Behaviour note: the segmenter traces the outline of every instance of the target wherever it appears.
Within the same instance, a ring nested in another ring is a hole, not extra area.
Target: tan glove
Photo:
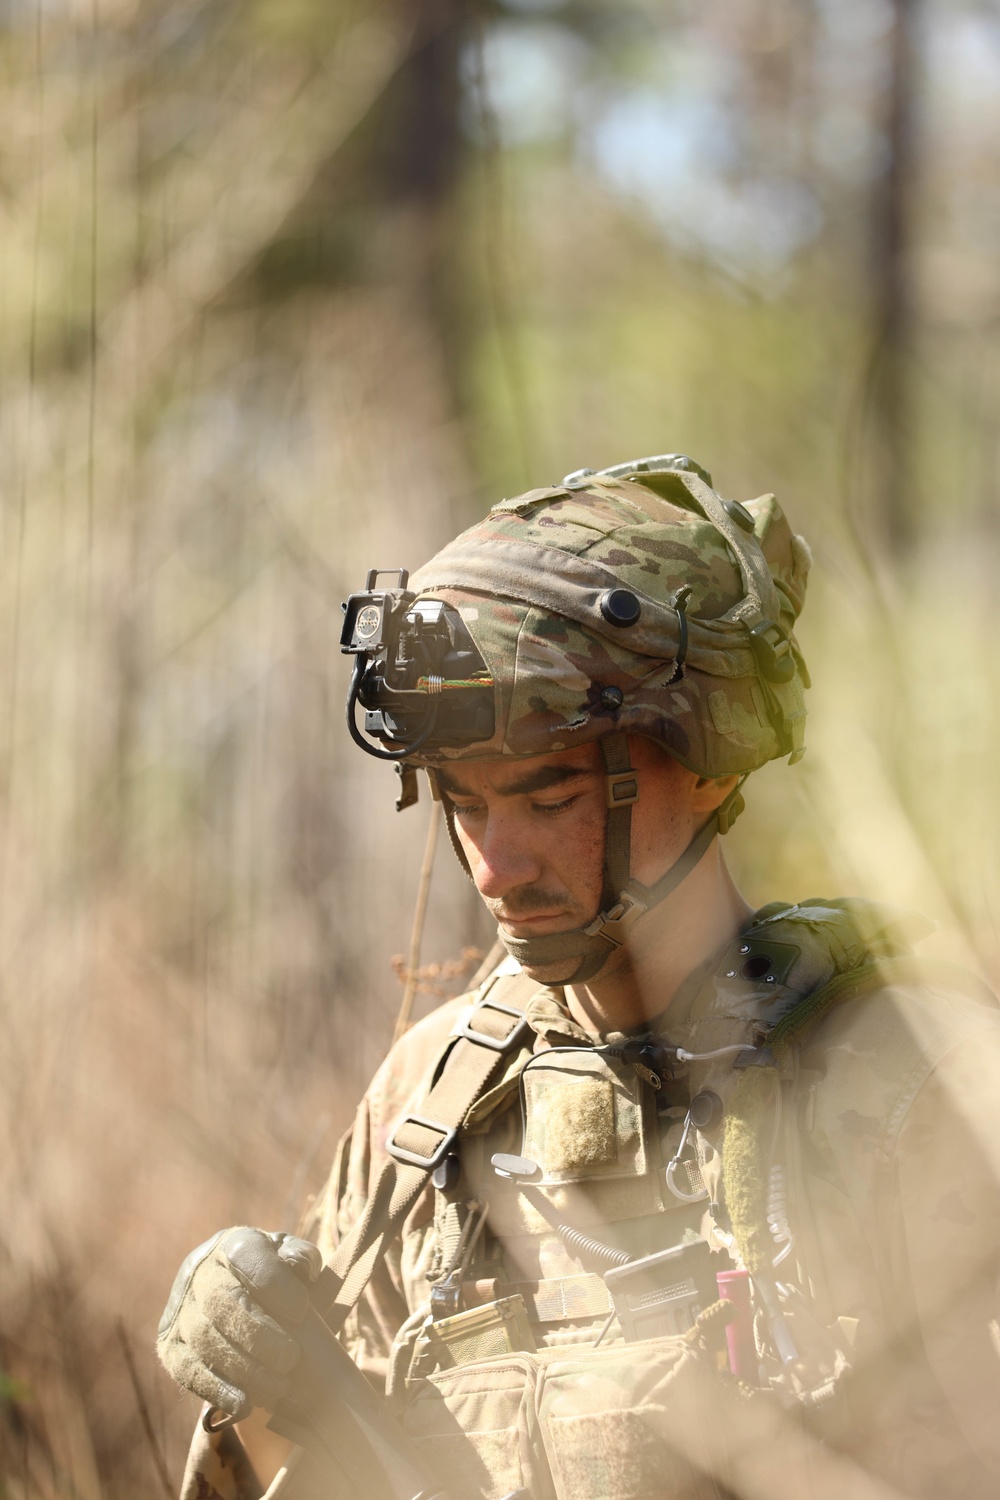
[[[319,1249],[305,1240],[246,1227],[224,1229],[190,1253],[179,1270],[159,1326],[157,1348],[162,1363],[179,1384],[240,1420],[258,1405],[271,1410],[289,1391],[288,1375],[301,1355],[293,1331],[302,1321],[310,1303],[309,1285],[318,1279],[324,1265]]]

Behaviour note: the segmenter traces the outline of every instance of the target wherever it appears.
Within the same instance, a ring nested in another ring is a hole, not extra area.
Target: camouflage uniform
[[[1000,1012],[967,975],[915,964],[900,914],[850,901],[766,907],[733,943],[691,975],[650,1033],[695,1057],[674,1062],[654,1088],[619,1036],[595,1037],[571,1020],[560,987],[532,986],[508,958],[477,993],[440,1008],[400,1041],[376,1076],[306,1230],[330,1260],[367,1202],[400,1119],[419,1106],[456,1022],[473,1005],[515,998],[529,1035],[467,1114],[458,1140],[457,1178],[422,1192],[342,1333],[353,1356],[373,1380],[386,1380],[409,1431],[458,1500],[528,1489],[533,1500],[670,1500],[707,1495],[980,1495],[1000,1477],[1000,1329],[996,1326],[1000,1109],[990,1082],[1000,1058]],[[399,650],[392,688],[358,667],[353,691],[384,743],[416,735],[408,762],[431,768],[462,758],[536,755],[628,733],[649,735],[700,776],[744,775],[779,754],[797,758],[803,747],[805,669],[791,630],[802,602],[809,555],[770,496],[733,508],[692,471],[667,464],[652,472],[590,476],[504,503],[415,575],[415,594],[447,605],[468,636],[450,635],[462,675],[433,674]],[[755,1329],[766,1390],[746,1391],[719,1370],[711,1337],[622,1342],[601,1276],[586,1271],[552,1215],[635,1256],[699,1236],[752,1271],[762,1298]],[[253,1485],[202,1438],[193,1452],[185,1494],[249,1500]],[[495,1153],[531,1156],[544,1170],[534,1197],[491,1170]],[[383,619],[367,595],[344,629],[349,650]],[[707,1096],[719,1106],[679,1151],[692,1100]],[[623,889],[644,922],[657,921],[650,893],[630,880]],[[419,734],[421,696],[441,695],[442,713]],[[680,1193],[669,1188],[665,1163],[680,1162]]]
[[[993,1416],[1000,1394],[996,1313],[1000,1206],[997,1184],[1000,1114],[993,1082],[1000,1064],[1000,1015],[928,969],[929,984],[905,983],[869,992],[830,1012],[781,1068],[784,1124],[773,1156],[788,1174],[788,1219],[795,1243],[782,1274],[794,1294],[785,1304],[802,1360],[801,1388],[809,1394],[830,1387],[827,1405],[817,1400],[810,1424],[825,1446],[810,1462],[818,1494],[826,1483],[877,1475],[905,1496],[988,1494],[1000,1475],[1000,1432]],[[464,1278],[469,1306],[519,1286],[530,1300],[544,1280],[562,1280],[563,1313],[532,1324],[539,1349],[591,1344],[604,1315],[572,1316],[581,1268],[551,1231],[535,1222],[487,1169],[492,1152],[520,1149],[516,1078],[524,1055],[511,1064],[507,1079],[475,1110],[463,1142],[461,1197],[491,1199],[487,1232]],[[429,1016],[398,1044],[372,1083],[308,1231],[328,1254],[358,1213],[394,1122],[421,1085],[467,997]],[[369,1287],[346,1334],[353,1357],[375,1379],[385,1378],[394,1339],[409,1314],[427,1305],[429,1275],[440,1274],[441,1198],[429,1187]],[[458,1373],[411,1383],[409,1423],[446,1481],[462,1473],[473,1492],[499,1497],[528,1479],[510,1432],[479,1428],[470,1444],[457,1441],[444,1413]],[[726,953],[674,1000],[664,1026],[669,1037],[694,1052],[747,1040],[775,996],[725,978],[734,955]],[[713,1238],[727,1216],[720,1127],[698,1138],[699,1166],[712,1191],[713,1216],[661,1193],[645,1213],[611,1223],[601,1214],[603,1238],[642,1253],[679,1240],[687,1227]],[[824,904],[771,915],[771,930],[784,938],[827,924],[852,946],[854,965],[899,943],[891,915]],[[577,1434],[572,1447],[556,1448],[554,1483],[556,1495],[653,1496],[663,1459],[635,1443],[624,1480],[607,1466],[596,1489],[582,1489]],[[738,1075],[722,1059],[680,1068],[659,1113],[660,1163],[674,1146],[680,1118],[692,1095],[710,1083],[725,1099]],[[569,1018],[558,989],[540,989],[525,1009],[534,1034],[531,1050],[595,1041]],[[516,1404],[498,1403],[492,1420],[517,1425]],[[777,1452],[776,1469],[787,1469],[789,1454]],[[827,945],[810,945],[810,961]],[[868,942],[856,935],[859,916]]]

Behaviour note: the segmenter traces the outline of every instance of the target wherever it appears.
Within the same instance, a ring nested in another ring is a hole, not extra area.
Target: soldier
[[[193,1444],[184,1496],[256,1497],[285,1455],[252,1408],[281,1412],[301,1366],[310,1288],[326,1285],[326,1321],[392,1406],[435,1481],[455,1499],[647,1500],[707,1495],[939,1496],[991,1493],[1000,1473],[1000,1338],[997,1320],[1000,1016],[990,993],[964,971],[911,956],[920,919],[860,900],[814,900],[751,911],[729,876],[719,841],[741,809],[745,777],[772,758],[802,756],[806,671],[794,634],[810,558],[771,495],[742,504],[721,499],[698,464],[670,454],[568,479],[501,504],[408,580],[351,597],[342,644],[355,655],[348,723],[359,746],[400,766],[405,806],[421,766],[444,810],[455,851],[496,920],[506,954],[469,994],[431,1014],[398,1042],[374,1080],[301,1240],[238,1229],[216,1236],[184,1262],[160,1328],[165,1366],[221,1414]],[[275,1493],[339,1495],[305,1459],[284,1469]]]

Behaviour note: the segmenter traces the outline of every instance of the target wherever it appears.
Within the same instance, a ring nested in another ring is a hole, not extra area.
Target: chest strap
[[[523,1010],[540,986],[521,973],[496,979],[458,1028],[434,1071],[432,1086],[414,1111],[406,1113],[395,1126],[386,1145],[387,1156],[370,1193],[362,1214],[339,1246],[330,1264],[330,1280],[338,1290],[324,1318],[337,1333],[363,1292],[379,1260],[402,1225],[431,1174],[446,1158],[473,1104],[495,1082],[510,1054],[529,1046],[532,1033]]]

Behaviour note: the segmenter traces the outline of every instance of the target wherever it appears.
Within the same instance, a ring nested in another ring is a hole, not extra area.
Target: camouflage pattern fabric
[[[225,1429],[209,1437],[199,1422],[189,1451],[180,1493],[184,1500],[261,1500],[263,1490],[234,1429]]]
[[[788,1215],[796,1241],[781,1275],[801,1289],[789,1315],[805,1368],[819,1389],[827,1373],[837,1385],[837,1399],[816,1405],[812,1423],[824,1446],[809,1451],[817,1493],[924,1496],[990,1494],[1000,1478],[1000,1432],[994,1416],[1000,1396],[997,1272],[1000,1228],[1000,1107],[994,1082],[1000,1068],[1000,1014],[963,996],[912,984],[865,994],[826,1016],[783,1071],[782,1156],[788,1166]],[[463,1003],[457,1002],[432,1015],[401,1042],[374,1081],[309,1230],[327,1253],[360,1209],[394,1118],[441,1046]],[[429,1188],[355,1315],[348,1336],[353,1355],[375,1379],[385,1376],[394,1335],[411,1311],[425,1303],[437,1246],[433,1194]],[[734,985],[722,970],[701,979],[670,1008],[669,1037],[694,1051],[750,1040],[754,1023],[745,985]],[[515,1080],[509,1079],[475,1112],[462,1150],[473,1188],[481,1187],[492,1151],[516,1149],[521,1132]],[[515,1282],[534,1267],[556,1277],[578,1267],[552,1238],[502,1219],[499,1233],[485,1251],[495,1277]],[[677,1241],[695,1214],[711,1240],[717,1230],[712,1218],[665,1198],[661,1212],[618,1224],[616,1238],[641,1251]],[[559,991],[540,989],[528,1012],[540,1049],[587,1039],[563,1009]],[[708,1086],[726,1095],[736,1074],[722,1061],[691,1065],[676,1081],[679,1103]],[[699,1137],[699,1164],[725,1223],[721,1131]],[[562,1324],[536,1330],[540,1345],[577,1347],[584,1333]],[[776,1496],[811,1493],[789,1487],[777,1453],[767,1492]],[[802,920],[819,924],[840,914],[821,904],[797,910]],[[774,1116],[760,1122],[773,1140]]]
[[[535,1478],[540,1499],[664,1500],[656,1442],[687,1453],[692,1476],[669,1490],[670,1499],[719,1492],[778,1500],[855,1494],[870,1500],[990,1494],[1000,1479],[1000,1335],[997,1330],[1000,1229],[1000,1011],[931,982],[869,991],[830,1011],[772,1072],[756,1129],[764,1172],[780,1162],[791,1246],[774,1274],[799,1356],[782,1401],[731,1402],[725,1387],[665,1386],[673,1356],[659,1367],[614,1339],[598,1369],[589,1352],[603,1317],[573,1300],[581,1268],[558,1238],[490,1168],[491,1155],[520,1147],[519,1058],[471,1112],[463,1136],[459,1200],[489,1196],[490,1215],[462,1287],[470,1305],[516,1286],[534,1307],[535,1355],[515,1355],[413,1384],[406,1418],[447,1482],[461,1472],[489,1500],[506,1493],[538,1444],[538,1420],[576,1418],[566,1395],[584,1375],[589,1420],[555,1435],[555,1476]],[[745,1043],[832,975],[905,950],[909,926],[898,914],[848,901],[766,908],[753,931],[799,955],[774,984],[749,982],[738,971],[739,943],[689,979],[672,1003],[663,1028],[670,1041],[696,1053]],[[659,1102],[660,1161],[672,1154],[690,1097],[709,1088],[723,1100],[723,1121],[698,1132],[693,1176],[708,1186],[711,1204],[681,1204],[663,1188],[663,1172],[626,1182],[593,1208],[602,1238],[641,1254],[677,1242],[690,1230],[717,1244],[732,1243],[729,1205],[740,1185],[726,1180],[725,1118],[741,1076],[730,1055],[680,1066]],[[374,1078],[324,1191],[301,1228],[329,1256],[363,1207],[396,1119],[420,1095],[468,996],[434,1011],[403,1038]],[[352,1356],[375,1382],[385,1380],[393,1363],[400,1394],[399,1330],[428,1300],[429,1280],[440,1275],[448,1223],[441,1196],[427,1186],[344,1332]],[[596,1039],[570,1019],[560,990],[540,987],[527,1007],[534,1057],[554,1046],[592,1046]],[[203,1467],[193,1459],[185,1500],[194,1500],[198,1474],[211,1472],[202,1437]],[[224,1487],[216,1470],[212,1482],[226,1500],[249,1500],[252,1490]],[[563,1311],[554,1316],[545,1287],[559,1289]]]
[[[342,1334],[359,1367],[390,1389],[412,1436],[460,1500],[493,1500],[526,1486],[534,1500],[702,1500],[703,1496],[886,1500],[993,1494],[1000,1480],[1000,1325],[997,1320],[1000,1249],[1000,1011],[937,979],[891,967],[910,939],[897,914],[837,900],[766,908],[750,930],[680,987],[661,1026],[669,1042],[693,1054],[651,1099],[613,1067],[581,1065],[569,1096],[563,1047],[595,1053],[596,1038],[571,1020],[561,989],[538,987],[525,1012],[532,1038],[465,1118],[458,1184],[446,1195],[426,1185]],[[777,756],[802,754],[807,674],[792,633],[802,602],[810,556],[770,495],[734,509],[693,473],[668,468],[625,476],[599,475],[504,501],[411,578],[412,590],[457,609],[482,657],[496,712],[492,740],[417,752],[414,763],[549,753],[622,732],[647,734],[700,776],[744,775]],[[773,1317],[758,1328],[768,1390],[736,1392],[714,1366],[711,1348],[597,1337],[607,1318],[606,1287],[582,1267],[534,1200],[491,1170],[494,1153],[520,1154],[526,1135],[547,1157],[538,1192],[563,1219],[636,1256],[697,1236],[744,1259],[779,1309],[795,1357],[781,1361]],[[394,1125],[421,1100],[469,996],[442,1007],[405,1035],[374,1078],[322,1195],[300,1229],[330,1259],[368,1202]],[[485,1359],[415,1361],[431,1289],[448,1281],[469,1314],[513,1304],[507,1350]],[[760,1067],[739,1071],[732,1061],[831,979],[882,964],[895,980],[847,997]],[[254,1482],[226,1461],[217,1440],[197,1436],[183,1499],[255,1500]],[[690,1101],[710,1092],[721,1109],[690,1136],[682,1198],[670,1192],[662,1167],[678,1152]],[[600,601],[611,590],[628,590],[639,609],[629,624],[606,619]],[[779,960],[765,978],[745,965],[749,936]],[[512,961],[504,960],[489,995],[502,1002]]]
[[[622,731],[649,735],[698,774],[715,777],[748,772],[785,753],[797,758],[803,749],[807,676],[792,630],[803,601],[809,562],[808,547],[791,530],[773,495],[749,501],[741,508],[753,534],[733,522],[721,499],[695,474],[666,471],[624,480],[595,476],[583,490],[541,489],[502,503],[414,574],[409,585],[421,598],[440,598],[458,610],[491,675],[497,726],[492,740],[416,753],[415,763],[434,764],[454,759],[546,754]],[[776,627],[771,640],[789,640],[795,670],[787,681],[773,680],[763,671],[751,631],[766,621]],[[639,619],[626,627],[610,623],[600,612],[603,593],[627,589],[639,603]],[[675,599],[683,589],[689,589],[682,622]]]

